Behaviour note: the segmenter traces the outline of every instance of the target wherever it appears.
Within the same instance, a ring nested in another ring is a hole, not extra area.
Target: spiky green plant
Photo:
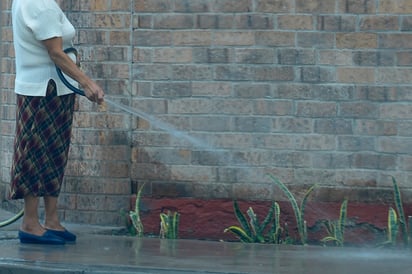
[[[125,227],[128,234],[129,235],[134,236],[138,235],[137,234],[136,230],[132,222],[129,214],[130,210],[121,209],[120,212],[121,219],[125,220],[124,221]]]
[[[285,222],[284,227],[282,230],[282,234],[281,241],[278,243],[289,244],[295,244],[296,242],[296,240],[291,237],[289,233],[289,226],[287,222],[286,224]]]
[[[280,207],[278,203],[276,202],[274,202],[274,219],[270,235],[271,235],[273,243],[280,244],[282,241],[281,237],[283,230],[280,224]]]
[[[327,221],[324,223],[327,231],[328,232],[328,236],[324,237],[321,241],[321,242],[325,243],[333,241],[337,246],[343,246],[344,244],[344,233],[347,215],[347,207],[348,201],[344,200],[341,205],[340,212],[339,220],[337,221]]]
[[[309,196],[315,188],[317,186],[316,184],[310,187],[305,194],[302,200],[300,207],[299,207],[297,202],[294,196],[289,190],[285,184],[284,184],[277,178],[271,174],[269,174],[270,177],[279,188],[284,192],[292,206],[295,216],[299,235],[301,244],[305,245],[307,242],[307,230],[306,221],[304,220],[304,216],[306,204]]]
[[[145,184],[142,184],[142,185],[139,189],[138,193],[136,195],[135,205],[135,209],[134,210],[129,212],[129,215],[133,225],[136,231],[136,236],[141,237],[143,237],[144,231],[143,223],[142,222],[140,216],[140,203],[142,191],[144,187]]]
[[[277,227],[273,232],[273,234],[268,236],[264,234],[268,225],[272,222],[274,214],[279,217],[280,212],[279,205],[275,202],[273,202],[265,218],[262,223],[260,223],[257,216],[254,212],[252,207],[249,207],[246,213],[250,220],[248,223],[246,216],[242,213],[236,200],[233,203],[235,214],[240,226],[231,226],[225,229],[224,232],[230,232],[232,233],[243,242],[250,243],[258,243],[273,242],[274,237],[277,237],[274,234],[279,233],[280,226],[278,217],[274,220]]]
[[[397,243],[398,234],[399,230],[399,222],[396,211],[394,208],[390,207],[388,211],[387,230],[387,240],[382,243],[378,244],[378,247],[383,247],[390,246],[394,247]]]
[[[170,213],[172,212],[168,211],[167,214],[162,212],[160,215],[161,222],[160,225],[160,238],[167,239],[177,239],[178,237],[178,231],[180,215],[178,212]]]
[[[395,246],[396,245],[397,237],[399,229],[399,225],[397,215],[395,210],[391,207],[390,207],[388,211],[388,243],[389,243],[393,246]]]
[[[399,222],[400,230],[402,234],[402,237],[404,245],[407,246],[409,245],[408,224],[407,224],[403,208],[401,195],[399,187],[394,177],[392,177],[392,181],[394,190],[394,199],[397,213]]]

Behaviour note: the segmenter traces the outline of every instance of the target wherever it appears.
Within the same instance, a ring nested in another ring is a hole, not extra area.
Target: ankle
[[[40,236],[45,232],[45,228],[37,221],[38,222],[28,222],[23,221],[20,228],[23,231],[28,233],[33,234]]]
[[[64,230],[64,228],[59,221],[45,221],[44,226],[46,229],[59,230]]]

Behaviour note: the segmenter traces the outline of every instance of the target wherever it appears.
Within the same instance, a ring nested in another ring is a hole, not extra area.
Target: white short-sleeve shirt
[[[64,48],[71,46],[75,33],[74,28],[58,5],[54,0],[14,0],[12,6],[12,14],[13,36],[16,59],[16,68],[15,93],[28,96],[45,96],[48,82],[52,78],[56,83],[58,96],[72,93],[60,80],[55,69],[55,65],[49,56],[47,50],[41,41],[56,37],[62,37]]]

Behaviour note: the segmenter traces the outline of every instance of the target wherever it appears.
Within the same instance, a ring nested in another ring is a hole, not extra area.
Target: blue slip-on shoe
[[[47,229],[47,231],[54,235],[63,239],[68,243],[74,243],[76,240],[76,235],[70,232],[66,229],[63,231],[57,230]]]
[[[63,245],[66,243],[64,239],[57,236],[46,230],[42,236],[39,236],[32,234],[19,230],[18,235],[19,238],[21,243],[36,244],[58,245]]]

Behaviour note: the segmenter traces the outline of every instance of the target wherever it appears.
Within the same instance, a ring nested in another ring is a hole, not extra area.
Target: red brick
[[[377,71],[377,79],[378,83],[382,83],[401,84],[407,84],[411,82],[412,80],[412,69],[408,68],[404,68],[400,67],[401,68],[379,68]]]
[[[153,61],[157,63],[188,63],[192,62],[193,58],[193,50],[189,48],[157,48],[159,49],[154,49],[153,57]]]
[[[338,8],[339,12],[345,13],[362,14],[376,14],[377,10],[377,5],[375,0],[366,0],[362,1],[354,0],[338,0]]]
[[[350,31],[354,31],[356,30],[357,22],[357,17],[352,15],[342,15],[338,14],[340,15],[322,15],[318,16],[317,21],[317,29],[327,31],[346,32]]]
[[[348,67],[344,68],[337,68],[336,72],[337,74],[337,79],[339,82],[346,83],[375,83],[375,72],[373,68],[363,68],[351,67]]]
[[[257,0],[256,3],[256,10],[259,12],[279,13],[282,12],[291,12],[294,7],[294,3],[288,0]]]
[[[112,31],[109,33],[110,37],[110,44],[113,45],[128,45],[131,43],[131,39],[130,32],[128,31]]]
[[[339,48],[353,49],[360,48],[377,48],[378,44],[378,36],[374,33],[338,33],[336,36],[336,46]]]
[[[387,34],[379,34],[379,47],[383,48],[396,49],[408,49],[412,48],[412,34],[406,33],[389,33]]]
[[[113,29],[122,28],[127,28],[131,25],[131,21],[130,16],[127,15],[129,14],[94,14],[93,17],[93,24],[92,26],[96,28],[109,28]]]
[[[403,51],[401,52],[397,52],[396,55],[398,63],[398,65],[403,66],[411,66],[412,64],[412,52],[407,51]]]
[[[352,52],[350,51],[330,50],[320,50],[319,52],[318,50],[319,58],[319,63],[322,64],[336,66],[346,66],[354,64],[353,63],[351,56],[352,58]]]
[[[171,10],[173,4],[173,0],[138,0],[134,1],[134,11],[137,12],[167,12]]]
[[[160,29],[189,29],[194,27],[194,23],[193,16],[189,14],[190,15],[182,14],[179,14],[175,15],[159,15],[155,17],[154,16],[153,24],[153,28]]]
[[[360,30],[363,31],[389,31],[387,30],[398,31],[399,29],[399,18],[396,16],[362,16],[360,22]]]
[[[251,14],[247,15],[236,15],[234,19],[235,21],[235,26],[233,26],[237,29],[273,29],[274,25],[274,23],[273,16],[264,14],[260,15],[261,14]]]
[[[175,8],[174,8],[176,12],[185,12],[189,13],[204,12],[209,12],[211,11],[211,7],[213,2],[205,0],[193,0],[191,1],[175,1]]]
[[[249,46],[254,44],[255,42],[255,37],[253,32],[229,32],[225,31],[225,32],[214,33],[213,38],[213,44],[223,46],[223,45],[228,46]]]
[[[335,35],[331,33],[327,32],[306,32],[302,31],[297,33],[297,46],[299,47],[310,48],[333,48],[335,43]]]
[[[278,29],[293,30],[312,30],[314,27],[313,20],[313,16],[309,15],[279,15],[277,18]]]
[[[174,45],[183,46],[204,46],[211,45],[212,43],[212,33],[209,31],[175,31],[172,35],[173,39],[173,43]]]
[[[261,46],[294,46],[295,44],[295,33],[291,32],[271,31],[256,31],[255,34],[254,32],[255,36],[256,45]]]
[[[213,2],[212,10],[215,12],[222,12],[226,13],[237,12],[247,12],[252,10],[252,1],[250,0],[221,0],[217,1]]]
[[[403,16],[401,19],[401,31],[411,31],[412,29],[412,17],[410,16]]]
[[[399,0],[395,1],[389,0],[382,0],[380,1],[379,12],[381,13],[385,13],[404,14],[408,14],[412,13],[412,2],[408,0]]]
[[[90,0],[92,1],[82,2],[80,3],[85,3],[89,2],[89,7],[91,11],[106,11],[111,8],[110,7],[107,2],[106,0]],[[84,10],[84,9],[81,5],[81,9]]]
[[[130,0],[111,0],[111,11],[122,11],[129,12],[130,10]]]
[[[4,0],[6,1],[1,1],[1,10],[10,10],[12,5],[12,1],[10,0]]]
[[[172,43],[172,38],[174,34],[170,32],[164,30],[160,30],[144,31],[138,30],[134,32],[133,37],[134,40],[133,43],[136,46],[141,46],[145,47],[152,46],[170,46]]]
[[[335,1],[331,0],[296,0],[296,11],[299,13],[331,13],[335,12]]]

